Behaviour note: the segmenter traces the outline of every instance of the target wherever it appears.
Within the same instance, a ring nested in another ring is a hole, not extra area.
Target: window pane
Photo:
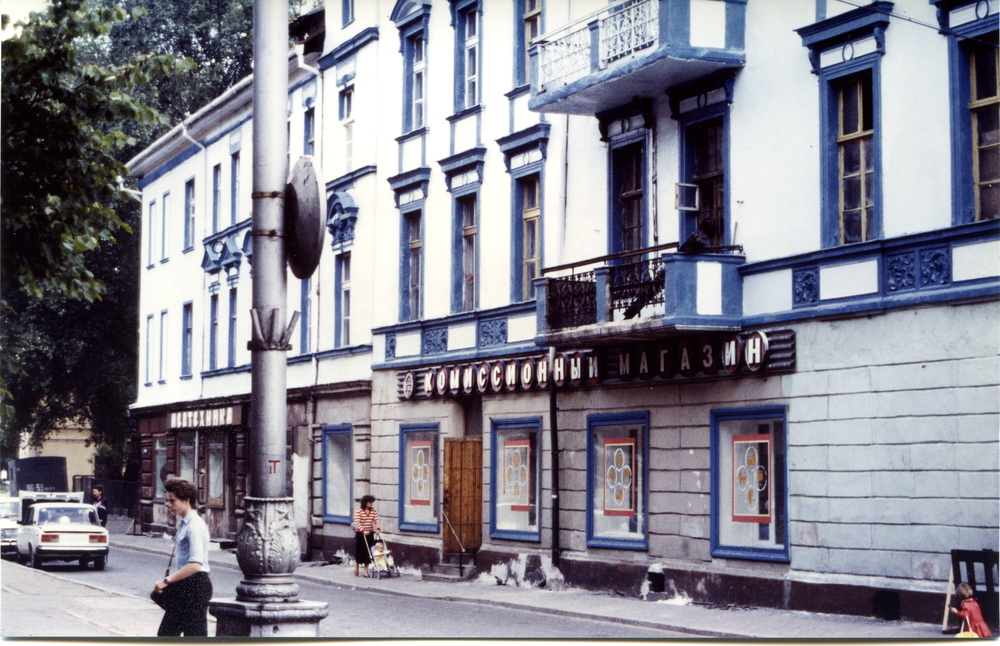
[[[179,438],[178,465],[178,476],[185,479],[195,482],[194,477],[194,446],[193,437],[189,436]]]
[[[497,498],[495,506],[495,526],[497,530],[538,532],[538,434],[536,428],[526,429],[497,429],[497,481],[496,486]]]
[[[996,179],[1000,176],[1000,147],[995,147],[979,149],[979,166],[980,182],[984,182]]]
[[[643,462],[645,425],[641,423],[630,424],[594,426],[592,441],[592,468],[593,480],[591,484],[592,522],[592,537],[635,539],[644,537],[644,509],[642,475],[645,469]]]
[[[981,187],[980,192],[980,220],[994,219],[1000,216],[1000,184],[992,184],[994,185]]]
[[[849,134],[857,132],[859,119],[858,110],[858,87],[856,82],[852,80],[842,85],[841,101],[842,125],[841,134]]]
[[[998,90],[997,71],[997,60],[996,45],[989,45],[985,43],[975,43],[974,48],[974,55],[975,95],[972,100],[981,100],[997,96]]]
[[[982,109],[975,111],[978,146],[996,145],[1000,142],[1000,105],[995,105]]]
[[[208,452],[208,470],[209,474],[208,489],[208,499],[221,501],[224,494],[224,477],[225,473],[224,460],[224,446],[222,443],[222,435],[218,433],[213,433],[211,437]]]
[[[325,506],[324,515],[333,516],[350,517],[352,504],[351,495],[351,485],[352,479],[350,442],[351,434],[347,432],[326,433],[325,452]]]
[[[167,477],[166,468],[166,441],[163,437],[155,440],[155,471],[154,475],[155,489],[155,498],[161,499],[165,497],[165,489],[164,485]]]
[[[844,175],[851,175],[859,173],[861,168],[861,142],[857,141],[852,141],[842,145],[843,155],[843,171]]]
[[[856,176],[854,177],[845,178],[843,188],[843,208],[846,210],[858,209],[861,205],[861,178]]]
[[[436,475],[437,471],[436,436],[436,432],[405,432],[404,453],[401,457],[403,463],[401,468],[403,499],[403,523],[437,523],[436,506]]]
[[[861,234],[862,229],[861,224],[861,210],[845,212],[843,216],[844,240],[845,244],[853,243],[862,241]]]

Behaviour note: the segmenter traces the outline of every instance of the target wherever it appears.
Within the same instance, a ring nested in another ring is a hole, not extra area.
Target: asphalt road
[[[154,582],[163,576],[166,561],[162,556],[122,549],[114,550],[105,571],[81,570],[77,564],[46,563],[45,568],[51,577],[7,561],[0,566],[0,637],[27,636],[68,636],[113,635],[142,637],[155,635],[162,612],[147,598]],[[580,619],[466,602],[416,598],[320,585],[300,580],[300,599],[328,602],[331,614],[319,624],[321,638],[425,638],[618,639],[691,637],[687,635],[607,621]],[[233,597],[242,573],[233,569],[217,567],[211,571],[216,597]],[[209,635],[214,634],[214,619],[210,617]]]

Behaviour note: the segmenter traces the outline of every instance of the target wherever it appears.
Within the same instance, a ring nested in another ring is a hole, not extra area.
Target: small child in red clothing
[[[960,583],[956,588],[956,595],[962,599],[961,604],[962,610],[957,610],[953,607],[950,608],[951,612],[969,623],[970,630],[975,633],[981,638],[991,638],[992,634],[984,620],[980,607],[977,602],[973,597],[973,590],[967,583]]]

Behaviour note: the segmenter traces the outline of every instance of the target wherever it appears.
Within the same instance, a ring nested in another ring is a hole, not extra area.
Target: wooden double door
[[[443,507],[445,519],[443,530],[443,550],[445,555],[478,550],[482,541],[482,439],[478,437],[466,437],[464,438],[446,438],[444,442],[444,471]]]

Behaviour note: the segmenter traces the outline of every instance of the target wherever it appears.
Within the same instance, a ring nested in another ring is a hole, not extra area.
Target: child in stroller
[[[388,549],[384,540],[379,534],[374,537],[374,543],[370,550],[373,568],[373,577],[378,578],[396,576],[400,574],[394,563],[391,550]]]

